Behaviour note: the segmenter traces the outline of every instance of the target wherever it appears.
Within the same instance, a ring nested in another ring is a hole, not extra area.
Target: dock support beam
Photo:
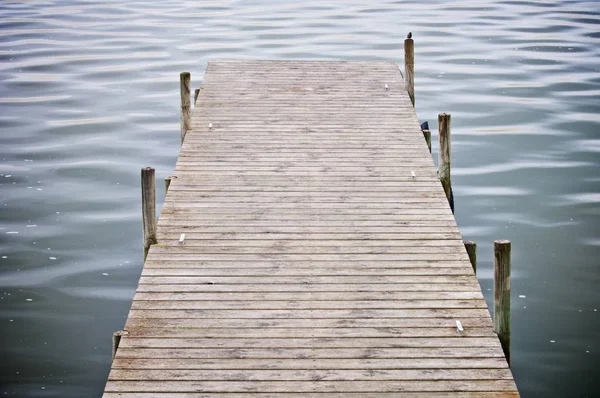
[[[143,236],[144,261],[146,257],[150,246],[157,243],[156,230],[156,203],[155,180],[155,168],[147,167],[141,170],[142,203]]]
[[[477,257],[476,252],[477,246],[475,242],[471,241],[463,241],[465,247],[471,264],[474,272],[476,275],[477,267]]]
[[[451,132],[450,128],[451,122],[451,114],[442,113],[438,115],[439,148],[438,159],[438,174],[447,198],[449,202],[452,213],[454,213],[454,203],[451,185]]]
[[[494,330],[498,336],[502,346],[507,361],[510,366],[510,304],[511,282],[510,278],[511,264],[511,242],[507,240],[496,240],[494,243]]]
[[[415,102],[414,89],[414,42],[412,38],[412,33],[409,33],[407,37],[404,42],[405,62],[405,87],[407,91],[411,101],[414,107]]]
[[[181,107],[181,143],[183,144],[187,131],[191,130],[191,115],[190,92],[190,88],[191,74],[188,72],[182,72],[180,75],[180,85]]]

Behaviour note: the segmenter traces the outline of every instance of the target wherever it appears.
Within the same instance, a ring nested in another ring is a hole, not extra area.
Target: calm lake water
[[[453,180],[457,220],[465,238],[478,242],[479,278],[489,305],[492,295],[492,240],[501,238],[513,241],[513,339],[512,370],[523,397],[597,397],[600,386],[597,367],[600,363],[600,101],[600,3],[577,1],[291,1],[271,0],[236,1],[2,0],[0,7],[0,365],[0,394],[18,397],[100,397],[109,370],[111,334],[123,326],[142,266],[139,174],[142,166],[153,165],[160,180],[172,172],[179,150],[179,71],[191,71],[194,88],[199,86],[208,59],[300,59],[403,60],[402,39],[412,30],[416,45],[416,100],[418,116],[435,130],[437,113],[450,112],[453,124]]]

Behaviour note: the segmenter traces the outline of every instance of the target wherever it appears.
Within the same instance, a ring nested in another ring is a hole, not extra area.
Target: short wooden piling
[[[180,75],[180,85],[181,107],[181,139],[182,145],[185,138],[185,136],[188,130],[191,130],[191,115],[190,92],[190,88],[191,74],[188,72],[182,72]]]
[[[156,203],[155,180],[155,168],[147,167],[141,170],[142,203],[143,236],[144,258],[145,259],[151,245],[157,243],[156,230]]]
[[[408,93],[411,101],[414,107],[415,102],[414,89],[414,42],[412,38],[412,33],[409,33],[407,37],[404,42],[405,62],[405,86]]]
[[[112,359],[114,360],[117,351],[121,340],[122,336],[127,335],[129,332],[126,330],[120,330],[115,332],[114,331],[112,338]]]
[[[171,177],[169,176],[170,177],[166,177],[164,181],[165,193],[165,197],[167,193],[170,186],[171,181]]]
[[[200,90],[198,87],[196,90],[195,88],[194,99],[194,106],[196,106],[198,95],[199,97]]]
[[[476,275],[477,265],[477,261],[476,250],[477,246],[475,242],[471,241],[465,241],[467,240],[463,241],[465,247],[471,264],[474,272]]]
[[[428,147],[430,154],[432,149],[431,135],[431,131],[429,130],[422,130],[424,137]]]
[[[496,240],[494,243],[494,329],[500,340],[507,361],[510,366],[510,303],[511,283],[510,279],[511,263],[511,242],[507,240]]]
[[[451,185],[451,132],[450,128],[451,122],[451,114],[442,113],[438,115],[439,135],[438,174],[452,211],[454,214],[454,206],[453,195]]]

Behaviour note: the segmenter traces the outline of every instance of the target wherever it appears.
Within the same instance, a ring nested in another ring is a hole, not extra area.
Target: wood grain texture
[[[117,353],[113,362],[104,397],[330,397],[516,397],[518,393],[460,234],[419,124],[397,64],[383,62],[305,61],[210,61],[200,90],[195,94],[193,114],[157,225],[157,242],[149,250]],[[465,331],[458,333],[455,321],[460,320]]]

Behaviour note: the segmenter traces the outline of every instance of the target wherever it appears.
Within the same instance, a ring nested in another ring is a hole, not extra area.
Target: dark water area
[[[452,113],[453,179],[457,221],[465,238],[478,242],[478,276],[489,305],[492,297],[492,240],[509,239],[513,242],[512,317],[512,370],[523,397],[591,397],[600,395],[600,293],[600,3],[579,1],[268,1],[152,1],[94,0],[70,1],[0,1],[0,310],[0,395],[16,397],[100,397],[109,368],[112,332],[122,328],[142,267],[140,167],[155,166],[159,182],[172,171],[179,151],[179,71],[191,71],[194,88],[199,86],[208,59],[322,59],[403,61],[402,42],[410,30],[416,42],[416,109],[421,120],[429,120],[434,131],[438,112]]]

